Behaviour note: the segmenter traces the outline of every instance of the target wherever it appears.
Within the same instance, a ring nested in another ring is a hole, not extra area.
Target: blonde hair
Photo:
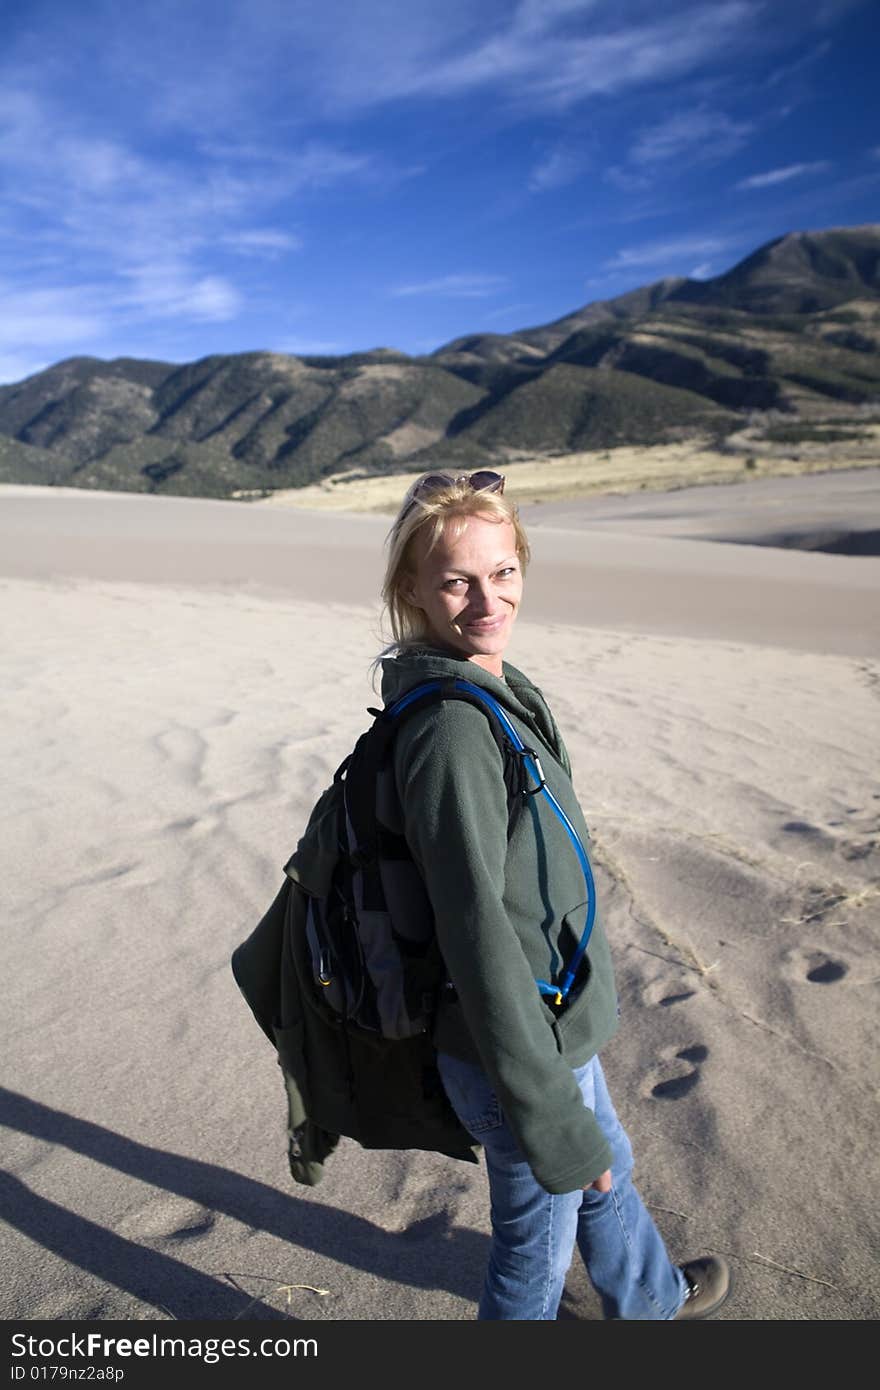
[[[386,655],[424,644],[430,635],[424,612],[408,601],[404,592],[405,580],[415,572],[415,547],[418,536],[428,534],[428,554],[449,531],[456,540],[470,517],[479,516],[500,522],[510,522],[514,528],[516,552],[524,575],[530,558],[528,541],[514,502],[499,492],[476,490],[469,485],[467,475],[449,476],[448,486],[439,485],[419,496],[419,490],[426,477],[447,476],[433,472],[423,475],[410,486],[386,539],[387,561],[381,593],[393,639],[381,655]]]

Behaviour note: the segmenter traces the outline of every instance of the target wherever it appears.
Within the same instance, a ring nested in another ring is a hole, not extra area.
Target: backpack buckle
[[[535,787],[523,786],[523,796],[534,796],[540,793],[546,785],[546,779],[537,750],[525,746],[522,750],[512,749],[522,762],[524,773],[528,775],[529,770],[526,760],[530,759],[534,765],[539,779]]]

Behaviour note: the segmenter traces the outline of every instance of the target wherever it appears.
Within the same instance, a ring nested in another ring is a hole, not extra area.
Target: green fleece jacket
[[[384,808],[393,827],[404,834],[425,882],[435,915],[438,940],[453,988],[444,992],[433,1038],[438,1049],[481,1064],[498,1094],[505,1116],[538,1182],[552,1194],[587,1186],[611,1165],[611,1149],[584,1102],[571,1071],[597,1053],[616,1030],[618,1010],[609,950],[598,911],[589,948],[566,1006],[561,1012],[547,1004],[535,984],[538,978],[555,984],[572,957],[583,931],[587,910],[584,873],[570,839],[544,796],[531,796],[509,839],[502,756],[481,710],[462,700],[433,704],[406,720],[394,742],[396,807]],[[502,704],[525,744],[537,748],[549,786],[587,846],[588,831],[573,789],[569,756],[541,691],[521,672],[505,662],[501,680],[451,650],[419,649],[383,661],[382,697],[387,704],[421,681],[442,676],[459,676],[485,688]]]

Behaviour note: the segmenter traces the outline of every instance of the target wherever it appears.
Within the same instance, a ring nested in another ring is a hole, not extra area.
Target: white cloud
[[[100,307],[100,292],[92,287],[74,288],[60,287],[20,290],[8,284],[0,287],[0,301],[3,305],[3,313],[0,319],[0,341],[9,348],[37,347],[53,348],[98,336],[107,320]]]
[[[528,184],[529,192],[538,193],[552,190],[571,183],[578,177],[584,166],[583,157],[570,150],[560,148],[547,154],[531,171]]]
[[[0,381],[17,381],[46,367],[49,363],[74,352],[81,353],[99,341],[111,320],[111,310],[100,287],[89,285],[73,287],[57,286],[22,289],[11,283],[0,283],[0,301],[3,305],[3,313],[0,317]]]
[[[773,87],[788,81],[793,77],[825,56],[832,46],[830,41],[826,40],[818,44],[800,57],[789,64],[785,64],[774,70],[767,79],[766,86]]]
[[[353,177],[362,177],[370,172],[373,162],[370,156],[363,154],[354,154],[322,142],[313,141],[304,146],[301,150],[277,156],[280,177],[287,195],[294,194],[306,189],[325,188]]]
[[[236,317],[241,307],[242,297],[236,288],[223,278],[216,276],[203,276],[187,287],[167,306],[166,312],[178,317],[190,317],[198,321],[226,321]]]
[[[643,192],[652,187],[653,181],[652,177],[642,172],[636,172],[621,166],[617,165],[608,167],[603,174],[603,180],[623,192]]]
[[[180,317],[200,322],[217,322],[228,321],[236,316],[241,306],[241,296],[234,286],[224,278],[216,275],[192,276],[187,265],[170,262],[147,267],[143,266],[126,273],[131,283],[128,293],[122,296],[121,303],[139,310],[152,318]]]
[[[442,6],[422,0],[387,0],[357,7],[348,0],[226,0],[222,6],[206,0],[151,0],[142,7],[92,0],[90,6],[54,6],[50,23],[38,14],[27,30],[20,26],[16,60],[50,84],[84,78],[85,61],[106,92],[132,94],[152,130],[186,132],[186,137],[256,144],[269,116],[276,128],[353,113],[402,98],[454,99],[465,93],[493,90],[515,107],[570,106],[597,94],[631,90],[634,85],[677,79],[754,44],[756,16],[767,16],[762,0],[695,0],[667,8],[636,0],[620,5],[598,0],[445,0]]]
[[[337,341],[313,339],[291,339],[284,342],[281,347],[277,349],[279,352],[296,356],[337,356],[352,352],[352,348]]]
[[[637,166],[648,166],[660,163],[686,159],[692,168],[695,160],[702,162],[717,162],[733,153],[743,145],[754,130],[752,122],[734,121],[722,112],[699,107],[694,109],[675,113],[659,124],[640,133],[629,153],[629,162]]]
[[[611,6],[598,0],[499,0],[448,0],[442,5],[399,0],[357,7],[339,0],[283,5],[276,0],[232,0],[217,18],[197,24],[196,15],[203,8],[195,2],[187,6],[170,5],[167,26],[144,25],[142,50],[134,55],[140,82],[153,86],[156,119],[210,134],[251,128],[255,111],[264,110],[273,93],[284,92],[289,111],[307,109],[314,118],[339,117],[406,98],[453,100],[469,93],[494,90],[516,107],[569,107],[593,96],[683,76],[752,42],[752,22],[763,6],[756,0],[700,0],[666,14],[646,5]],[[201,59],[198,69],[179,57],[197,46]],[[120,70],[133,59],[129,49],[119,55]]]
[[[76,137],[63,139],[56,145],[49,157],[56,170],[74,189],[93,195],[113,195],[115,191],[130,189],[141,185],[154,172],[149,165],[119,143],[105,139]]]
[[[482,316],[484,322],[494,322],[500,319],[506,319],[511,317],[515,314],[521,315],[534,307],[528,302],[521,302],[508,305],[498,308],[486,313]]]
[[[828,161],[818,161],[810,163],[799,163],[778,168],[748,177],[739,181],[735,186],[737,190],[751,190],[774,186],[788,182],[793,179],[824,172],[830,169],[831,165]]]
[[[478,6],[471,0],[387,0],[359,7],[348,0],[225,0],[221,6],[209,0],[151,0],[141,7],[93,0],[86,6],[52,6],[51,24],[38,13],[24,41],[31,70],[47,85],[84,77],[85,62],[106,92],[138,103],[144,124],[154,131],[184,133],[187,139],[259,145],[268,120],[283,135],[321,119],[346,116],[404,98],[455,99],[466,93],[495,92],[513,109],[574,106],[598,94],[610,94],[699,74],[707,65],[752,55],[759,38],[765,51],[791,41],[791,23],[777,20],[763,0],[693,0],[665,7],[642,0],[485,0]]]
[[[241,255],[271,259],[277,259],[281,256],[301,249],[303,244],[301,237],[271,228],[261,228],[225,234],[220,240],[221,244]]]
[[[682,261],[689,261],[694,257],[707,259],[725,250],[730,244],[729,240],[716,237],[688,237],[679,239],[659,241],[622,249],[617,255],[603,264],[603,269],[607,271],[623,271],[650,266],[666,266],[668,274],[677,273]]]
[[[506,277],[488,274],[450,274],[431,280],[399,286],[392,289],[391,294],[396,297],[427,296],[436,296],[456,298],[485,298],[497,293],[507,284]]]
[[[176,319],[197,323],[224,322],[236,316],[242,304],[237,289],[220,276],[190,276],[185,265],[168,264],[138,270],[109,283],[20,289],[11,284],[0,283],[0,301],[5,309],[0,320],[0,364],[6,380],[17,380],[72,351],[100,353],[122,326],[137,322]]]
[[[224,322],[235,318],[244,305],[243,296],[217,256],[276,259],[299,248],[300,238],[274,225],[270,215],[286,204],[346,181],[372,178],[372,158],[325,141],[307,140],[287,152],[262,146],[244,155],[232,146],[211,156],[186,145],[162,157],[142,154],[127,139],[96,136],[76,127],[62,104],[32,92],[0,87],[0,173],[6,188],[0,243],[14,254],[21,280],[43,285],[55,308],[50,312],[13,313],[8,300],[4,306],[6,322],[0,334],[11,346],[15,341],[10,324],[19,323],[22,343],[44,342],[48,345],[96,340],[108,325],[175,318],[184,323]],[[39,268],[38,257],[101,283],[103,292],[83,311],[80,291],[67,292],[77,311],[64,309],[48,278],[54,271]]]
[[[22,354],[6,353],[0,350],[0,385],[17,383],[43,370],[51,364],[49,359],[33,358]]]
[[[641,25],[607,19],[603,33],[596,22],[592,33],[575,35],[556,22],[580,7],[528,5],[529,23],[522,22],[525,11],[518,7],[510,23],[479,43],[444,61],[400,72],[388,95],[424,95],[453,96],[483,87],[516,84],[517,101],[568,107],[593,95],[629,89],[635,84],[672,79],[698,67],[714,55],[726,52],[758,8],[747,0],[724,0],[720,3],[699,5]]]

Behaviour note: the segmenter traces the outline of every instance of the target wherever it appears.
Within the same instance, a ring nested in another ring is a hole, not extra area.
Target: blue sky
[[[152,357],[175,362],[242,350],[333,354],[386,345],[421,354],[464,332],[503,332],[552,320],[584,304],[672,274],[717,275],[760,244],[787,231],[880,221],[880,5],[869,0],[351,0],[4,0],[0,84],[0,381],[13,380],[72,355]]]

